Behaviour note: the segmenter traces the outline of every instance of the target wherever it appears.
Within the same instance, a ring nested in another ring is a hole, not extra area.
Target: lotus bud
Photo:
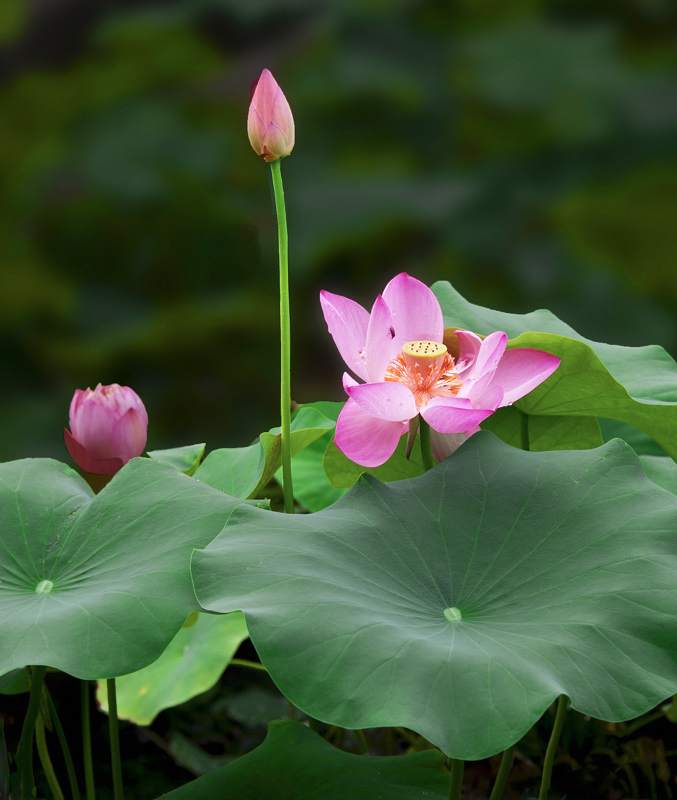
[[[64,428],[64,440],[69,453],[78,466],[90,473],[110,475],[118,471],[132,458],[141,455],[146,445],[148,418],[143,402],[131,388],[114,384],[106,386],[99,385],[94,389],[76,390],[70,405],[70,431]]]
[[[295,138],[294,121],[290,107],[283,93],[269,70],[264,69],[254,88],[248,115],[248,136],[254,151],[266,161],[270,162],[289,155],[293,149]]]

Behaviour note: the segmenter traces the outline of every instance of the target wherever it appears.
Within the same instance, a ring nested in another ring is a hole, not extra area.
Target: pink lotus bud
[[[73,460],[86,472],[98,474],[114,474],[132,458],[140,455],[146,446],[148,418],[143,402],[131,388],[114,384],[107,386],[97,385],[96,389],[76,390],[70,405],[70,431],[64,429],[65,444]]]
[[[270,162],[289,155],[293,149],[295,138],[294,121],[290,107],[283,93],[269,70],[264,69],[254,89],[248,115],[248,136],[254,151],[266,161]]]

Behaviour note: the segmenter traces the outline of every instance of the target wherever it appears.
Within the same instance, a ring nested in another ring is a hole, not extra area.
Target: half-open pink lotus
[[[421,282],[402,272],[390,281],[382,294],[377,297],[370,314],[361,306],[348,298],[322,291],[320,301],[329,330],[344,361],[361,383],[345,372],[343,383],[349,398],[337,420],[335,443],[348,458],[364,467],[375,467],[385,463],[395,450],[402,435],[408,432],[411,421],[420,416],[430,425],[432,454],[437,461],[446,458],[498,408],[512,404],[548,378],[561,363],[557,356],[535,349],[506,349],[507,334],[498,330],[483,338],[469,331],[457,330],[460,354],[454,359],[443,343],[444,325],[442,310],[433,292]]]
[[[114,474],[132,458],[141,455],[146,445],[148,418],[144,404],[139,397],[131,388],[115,384],[104,386],[98,384],[95,389],[76,390],[70,405],[70,430],[64,429],[65,444],[73,460],[86,472],[98,474]]]

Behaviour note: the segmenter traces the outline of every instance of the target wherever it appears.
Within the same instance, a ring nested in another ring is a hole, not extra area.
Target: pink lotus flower
[[[65,444],[73,460],[86,472],[98,474],[114,474],[132,458],[141,455],[146,445],[148,418],[143,402],[131,388],[114,384],[107,386],[97,385],[96,389],[76,390],[70,405],[70,430],[64,429]]]
[[[248,120],[248,134],[253,150],[268,163],[291,154],[295,141],[295,128],[291,109],[283,93],[269,70],[264,69],[255,87],[249,109]]]
[[[370,314],[355,301],[322,290],[320,299],[328,328],[344,361],[363,384],[345,373],[343,383],[349,398],[337,420],[335,443],[348,458],[364,467],[375,467],[385,463],[395,450],[402,435],[408,432],[412,419],[417,429],[419,415],[430,425],[432,454],[437,461],[446,458],[498,408],[512,404],[548,378],[561,363],[558,357],[536,349],[514,349],[506,351],[507,335],[500,331],[489,334],[484,340],[470,331],[458,330],[459,354],[455,360],[443,345],[444,329],[442,310],[433,292],[419,281],[402,272],[389,282],[382,295],[377,297]]]

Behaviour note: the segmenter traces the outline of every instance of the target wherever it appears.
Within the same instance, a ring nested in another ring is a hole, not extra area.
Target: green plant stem
[[[92,756],[91,735],[90,696],[90,683],[86,680],[81,680],[81,703],[82,725],[83,756],[84,766],[85,786],[86,796],[87,800],[95,800],[95,788]]]
[[[315,718],[309,715],[308,716],[309,728],[319,735],[320,735],[320,721]]]
[[[267,672],[267,669],[260,663],[247,660],[234,658],[235,659],[231,659],[230,664],[233,665],[240,666],[256,670]]]
[[[121,765],[118,723],[115,679],[106,679],[109,721],[110,743],[114,796],[115,800],[124,800],[124,796]]]
[[[457,759],[449,759],[450,762],[451,774],[449,796],[449,800],[461,800],[462,792],[462,787],[464,768],[464,761]]]
[[[514,744],[503,752],[501,762],[495,783],[490,796],[489,800],[501,800],[509,772],[512,764],[515,747]]]
[[[558,701],[555,721],[546,752],[543,767],[540,791],[539,792],[539,800],[547,800],[550,784],[553,764],[558,743],[563,726],[569,702],[569,698],[564,694],[559,696]]]
[[[64,796],[55,773],[48,750],[45,734],[45,724],[41,714],[36,721],[35,734],[36,745],[41,764],[48,784],[51,792],[55,800],[64,800]]]
[[[520,436],[521,438],[521,448],[524,450],[530,450],[529,429],[529,415],[521,411],[519,411],[521,422]]]
[[[368,746],[365,735],[361,729],[354,729],[354,733],[357,739],[360,749],[362,755],[368,755],[369,753]]]
[[[422,460],[424,468],[427,471],[433,468],[435,463],[432,454],[431,449],[430,428],[427,422],[421,417],[420,420],[420,432],[421,444]]]
[[[51,696],[45,685],[43,683],[43,689],[46,697],[51,719],[61,747],[66,767],[73,800],[80,800],[80,796],[79,787],[73,761],[66,737]]]
[[[283,480],[284,506],[286,513],[294,513],[293,485],[292,484],[290,427],[291,423],[290,330],[288,263],[288,239],[283,186],[279,159],[271,162],[271,169],[278,228],[280,300],[281,379],[281,456]]]
[[[43,682],[47,666],[35,666],[29,670],[30,682],[30,692],[27,712],[24,721],[16,755],[16,759],[21,778],[21,796],[25,798],[32,796],[34,786],[33,767],[33,735],[40,708]]]

